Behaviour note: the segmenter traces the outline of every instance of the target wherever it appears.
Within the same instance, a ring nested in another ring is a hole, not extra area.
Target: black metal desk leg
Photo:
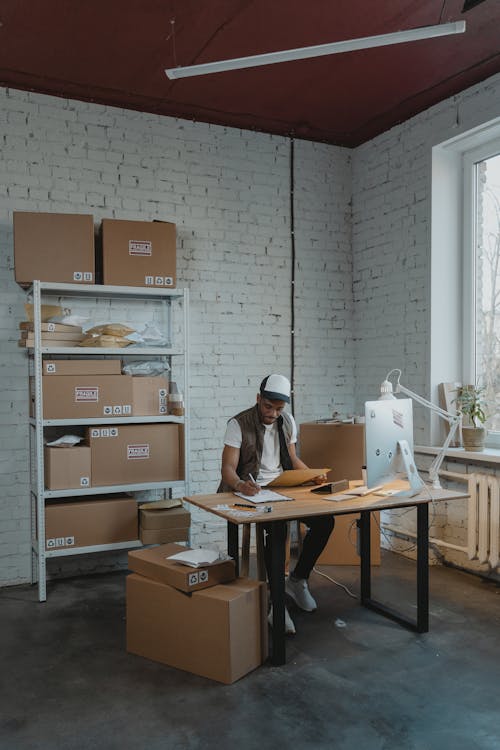
[[[360,575],[361,601],[364,605],[371,597],[371,540],[370,529],[371,511],[362,511],[357,524],[359,532],[360,554]]]
[[[239,575],[239,530],[238,525],[228,521],[227,524],[227,543],[228,555],[234,559],[235,563],[235,573],[237,578]]]
[[[271,563],[270,580],[271,598],[273,609],[273,623],[271,641],[272,647],[271,660],[272,664],[277,666],[285,663],[286,659],[285,628],[285,530],[286,521],[275,521],[270,525],[270,529],[268,542],[271,546]]]
[[[429,534],[428,525],[428,503],[422,503],[417,506],[417,623],[416,630],[420,633],[428,632],[429,628],[429,572],[428,549]]]

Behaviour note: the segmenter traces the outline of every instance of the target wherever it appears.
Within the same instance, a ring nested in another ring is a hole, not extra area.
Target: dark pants
[[[302,547],[302,551],[292,574],[295,578],[306,579],[308,578],[317,560],[327,543],[335,524],[335,520],[333,516],[315,516],[301,519],[299,520],[309,528],[303,542]],[[266,569],[270,581],[271,561],[271,549],[269,533],[271,524],[264,524],[264,550]],[[286,538],[286,524],[283,524],[283,533]]]

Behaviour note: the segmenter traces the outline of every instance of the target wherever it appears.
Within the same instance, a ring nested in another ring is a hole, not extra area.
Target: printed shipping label
[[[134,256],[152,256],[152,241],[143,241],[129,240],[129,255]]]
[[[150,459],[150,448],[149,444],[132,444],[127,446],[127,459]]]
[[[75,402],[93,402],[97,403],[99,400],[99,387],[88,387],[76,386],[75,389]]]

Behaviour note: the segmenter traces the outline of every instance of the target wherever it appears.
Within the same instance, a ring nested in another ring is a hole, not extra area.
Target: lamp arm
[[[437,406],[431,402],[400,384],[398,379],[395,388],[395,393],[401,392],[427,408],[449,423],[449,431],[446,439],[429,468],[428,473],[433,487],[437,489],[441,488],[439,477],[439,471],[448,449],[462,420],[462,416],[458,414],[452,414]]]

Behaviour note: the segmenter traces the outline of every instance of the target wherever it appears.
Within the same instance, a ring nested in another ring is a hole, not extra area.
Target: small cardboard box
[[[91,447],[92,477],[93,486],[101,486],[182,480],[184,475],[182,456],[182,426],[177,424],[131,424],[115,426],[87,428],[87,441]]]
[[[173,288],[176,284],[176,225],[168,222],[154,222],[106,219],[102,220],[102,242],[103,284]]]
[[[168,585],[185,592],[195,591],[233,580],[235,576],[235,565],[233,560],[224,561],[214,565],[201,568],[194,568],[166,559],[170,556],[189,549],[177,544],[166,544],[149,549],[135,550],[128,553],[128,565],[130,570],[148,578]]]
[[[161,376],[150,377],[132,376],[132,390],[133,396],[132,400],[134,416],[157,416],[166,415],[168,410],[167,397],[168,399],[168,378]]]
[[[145,509],[139,508],[140,521],[140,525],[143,530],[169,529],[174,528],[189,527],[191,520],[191,513],[181,506],[174,508],[163,508],[153,509],[149,508]]]
[[[257,668],[267,657],[266,587],[262,582],[241,578],[227,584],[217,585],[188,595],[175,588],[136,574],[127,576],[126,592],[127,602],[127,651],[134,654],[226,684],[230,684]]]
[[[42,334],[46,332],[49,333],[59,332],[74,333],[82,333],[82,327],[80,326],[63,324],[51,322],[41,322],[40,327]],[[19,328],[24,331],[34,332],[34,322],[30,321],[24,321],[19,323]]]
[[[26,212],[13,212],[15,280],[21,285],[29,285],[36,279],[43,281],[95,284],[95,256],[93,215]]]
[[[68,547],[82,547],[138,540],[138,523],[137,504],[135,500],[125,496],[115,496],[107,499],[96,497],[89,500],[56,501],[52,504],[47,504],[45,510],[45,520],[46,550]]]
[[[85,488],[91,486],[91,452],[89,446],[81,445],[76,445],[72,447],[58,447],[44,446],[45,487],[52,490],[59,489]]]
[[[57,378],[43,375],[42,381],[44,419],[69,419],[74,418],[81,419],[105,417],[129,417],[132,413],[132,377],[125,375],[61,375]]]
[[[140,528],[139,532],[141,541],[143,545],[164,544],[175,542],[189,541],[189,527],[183,527],[181,528],[153,529],[149,530]]]
[[[121,375],[121,359],[59,359],[55,360],[43,360],[43,375],[76,375],[80,376],[95,375]]]

